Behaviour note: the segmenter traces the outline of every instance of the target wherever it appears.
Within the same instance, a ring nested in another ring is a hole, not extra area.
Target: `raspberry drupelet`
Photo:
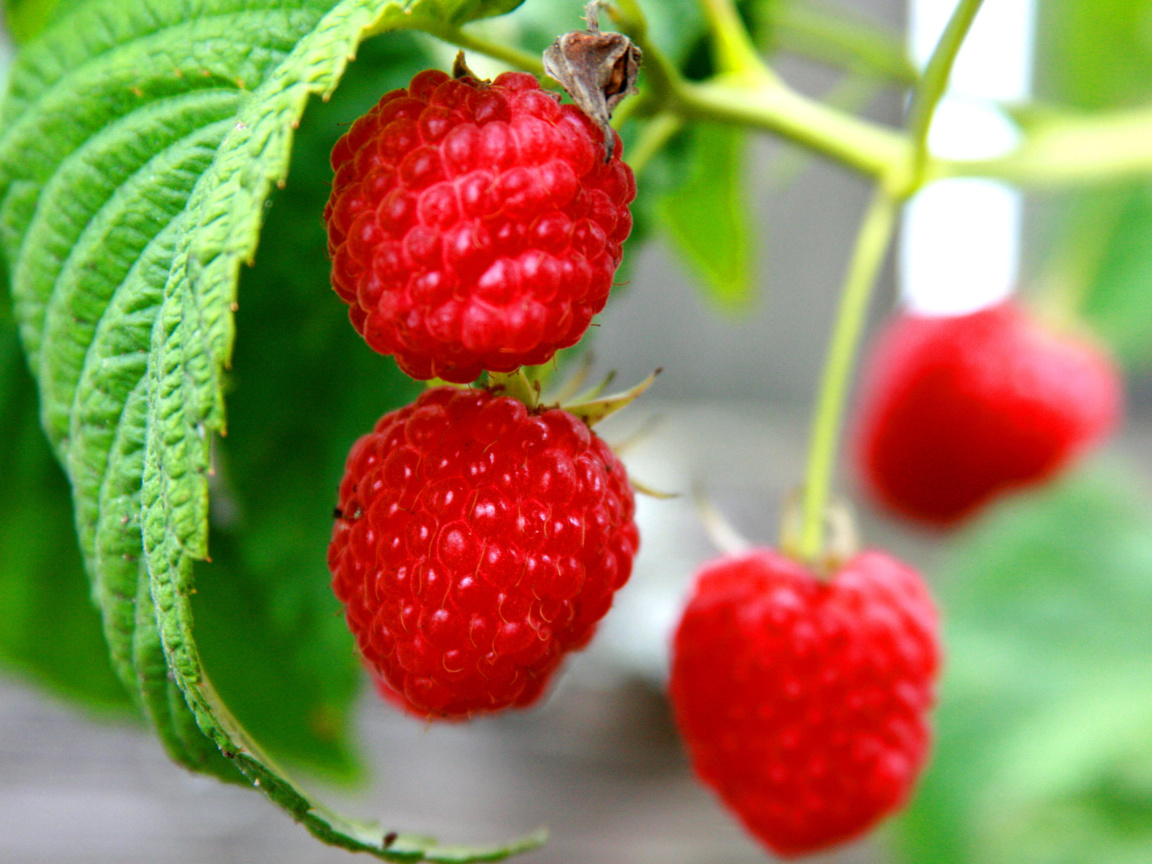
[[[389,92],[338,141],[331,156],[336,178],[325,212],[334,289],[350,307],[351,322],[374,350],[394,357],[403,371],[414,378],[469,383],[483,370],[503,372],[548,361],[557,350],[576,344],[606,302],[632,221],[628,206],[637,192],[632,171],[621,161],[618,137],[612,157],[605,162],[603,132],[579,109],[542,90],[533,75],[505,72],[489,83],[429,70],[415,75],[408,88]]]
[[[529,705],[539,697],[566,653],[585,647],[629,574],[639,541],[634,519],[634,495],[622,463],[582,420],[560,409],[530,409],[515,399],[482,390],[441,387],[426,391],[413,404],[386,415],[351,450],[340,490],[338,513],[328,554],[334,585],[362,654],[386,696],[395,696],[411,714],[429,718],[465,719],[476,714]]]

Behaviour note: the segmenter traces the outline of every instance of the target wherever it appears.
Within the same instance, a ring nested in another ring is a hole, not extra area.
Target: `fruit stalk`
[[[927,138],[934,112],[945,90],[954,62],[983,0],[960,0],[929,60],[926,71],[914,93],[909,113],[911,152],[907,166],[906,182],[893,189],[886,184],[878,186],[860,229],[848,271],[822,379],[811,434],[799,539],[784,536],[781,543],[786,553],[811,564],[818,564],[824,548],[824,519],[848,390],[873,284],[886,255],[900,200],[913,192],[922,181],[928,159]]]
[[[510,67],[530,73],[542,81],[542,86],[556,88],[555,84],[550,81],[544,73],[542,60],[539,55],[523,51],[505,42],[492,41],[432,16],[413,14],[406,19],[406,29],[427,33],[468,52],[480,53],[506,64]],[[392,26],[392,30],[398,29]]]
[[[908,195],[922,185],[929,156],[927,142],[932,120],[938,105],[945,92],[950,74],[960,49],[984,0],[960,0],[929,60],[919,84],[914,92],[909,114],[908,126],[912,144],[912,159],[910,170]]]
[[[783,536],[781,545],[787,555],[813,565],[818,564],[824,546],[824,519],[848,388],[872,288],[887,251],[899,203],[884,188],[877,188],[861,225],[847,275],[824,369],[811,431],[799,539]]]
[[[727,123],[779,134],[869,176],[886,178],[908,163],[908,142],[900,132],[860,119],[796,92],[766,71],[750,80],[742,78],[736,83],[714,79],[700,83],[686,81],[673,64],[648,37],[647,29],[635,2],[619,3],[619,26],[644,53],[644,68],[648,91],[642,99],[656,111],[674,114],[684,119]]]

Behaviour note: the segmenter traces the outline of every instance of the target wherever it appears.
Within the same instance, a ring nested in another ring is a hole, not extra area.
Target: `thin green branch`
[[[782,538],[785,552],[811,564],[819,564],[824,550],[824,524],[843,416],[859,342],[874,283],[886,256],[899,206],[897,199],[882,187],[878,187],[863,220],[848,269],[820,386],[818,402],[812,423],[805,481],[800,538]]]
[[[908,128],[912,144],[912,162],[910,168],[910,193],[916,189],[922,182],[928,156],[927,139],[935,111],[946,89],[951,72],[960,49],[984,0],[960,0],[930,58],[920,83],[914,91],[909,112]]]
[[[920,77],[905,48],[902,37],[893,31],[840,9],[832,10],[817,4],[790,2],[777,2],[769,6],[770,38],[774,46],[859,74],[882,78],[899,84],[915,85]]]
[[[716,65],[722,75],[746,79],[751,83],[763,83],[767,81],[774,81],[776,77],[762,60],[732,0],[699,0],[705,16],[713,42]]]
[[[854,114],[864,109],[879,92],[882,84],[874,78],[849,74],[820,96],[821,101],[828,106]],[[767,172],[767,189],[775,191],[782,190],[802,175],[812,162],[814,155],[810,150],[797,147],[787,147],[774,159]]]
[[[699,84],[675,79],[665,107],[691,119],[710,120],[757,128],[781,135],[867,175],[886,179],[907,161],[909,151],[907,142],[900,132],[866,121],[802,95],[784,85],[752,91],[719,83],[704,82]]]
[[[492,41],[451,24],[427,16],[412,14],[405,21],[405,29],[416,30],[429,34],[465,50],[483,54],[504,63],[508,66],[529,72],[539,78],[547,78],[543,68],[541,55],[528,53],[503,42]]]
[[[683,128],[685,122],[678,116],[669,112],[655,116],[647,122],[642,133],[629,154],[627,160],[634,173],[639,176],[654,156],[663,148],[665,144]]]
[[[1002,156],[979,160],[931,160],[926,167],[925,180],[965,176],[991,177],[1024,186],[1055,187],[1098,184],[1111,181],[1152,176],[1152,109],[1151,105],[1138,108],[1096,113],[1084,116],[1067,115],[1031,125],[1018,147]]]
[[[776,78],[761,79],[753,86],[719,79],[698,83],[686,81],[658,47],[648,40],[646,25],[634,0],[617,0],[616,13],[618,26],[644,51],[644,70],[652,100],[662,112],[674,113],[686,120],[702,120],[734,124],[771,132],[791,139],[867,175],[887,179],[907,163],[909,151],[902,133],[860,119],[797,93]]]

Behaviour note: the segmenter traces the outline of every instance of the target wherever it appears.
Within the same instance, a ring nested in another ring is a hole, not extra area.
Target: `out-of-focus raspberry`
[[[506,72],[487,84],[429,69],[414,76],[408,88],[389,92],[338,141],[331,156],[336,178],[325,213],[334,289],[349,306],[353,325],[375,351],[394,356],[404,372],[417,379],[440,378],[460,384],[474,380],[482,370],[502,372],[545,362],[559,349],[576,344],[606,302],[632,222],[628,206],[636,194],[632,172],[620,159],[619,139],[612,160],[604,162],[603,134],[582,111],[541,90],[534,76]]]
[[[480,713],[528,705],[537,699],[566,653],[584,647],[611,604],[614,592],[627,581],[639,540],[634,520],[634,496],[623,466],[606,444],[575,416],[558,409],[531,411],[518,401],[484,391],[441,387],[424,392],[413,404],[383,417],[351,450],[339,496],[339,512],[328,553],[334,588],[362,653],[387,695],[389,688],[409,711],[423,717],[461,719]]]
[[[955,525],[1005,493],[1045,482],[1113,430],[1122,415],[1123,392],[1120,373],[1102,348],[1079,337],[1050,330],[1015,302],[1008,301],[970,314],[934,317],[905,313],[895,317],[881,333],[866,364],[859,425],[856,435],[856,460],[867,490],[879,504],[909,519],[940,527]]]

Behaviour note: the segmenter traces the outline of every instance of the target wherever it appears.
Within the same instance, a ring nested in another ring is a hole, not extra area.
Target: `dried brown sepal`
[[[591,0],[586,7],[585,13],[588,29],[562,34],[543,54],[544,71],[561,84],[578,106],[594,120],[604,133],[605,161],[610,161],[615,145],[615,133],[609,122],[615,106],[626,96],[638,92],[636,82],[642,57],[640,49],[621,33],[600,31],[598,22],[599,10],[603,0]]]
[[[479,76],[470,69],[466,62],[464,50],[460,50],[455,57],[451,74],[454,79],[470,78],[478,82],[482,81]]]

